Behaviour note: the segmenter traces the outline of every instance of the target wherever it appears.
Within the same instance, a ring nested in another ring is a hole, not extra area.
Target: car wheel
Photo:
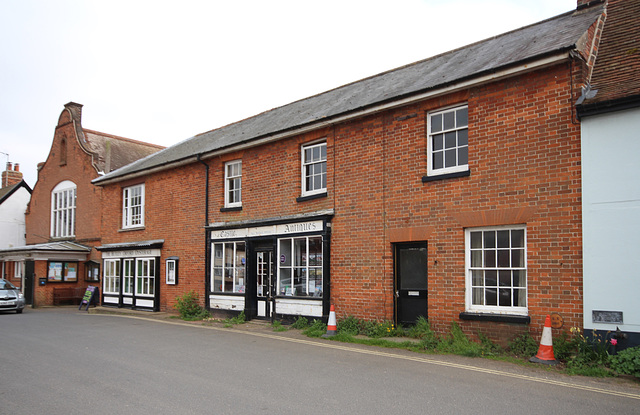
[[[21,314],[23,311],[23,309],[17,309],[16,312],[17,314]]]

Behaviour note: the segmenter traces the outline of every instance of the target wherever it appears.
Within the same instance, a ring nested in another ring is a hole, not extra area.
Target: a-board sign
[[[95,305],[97,293],[97,287],[96,287],[89,285],[86,290],[78,310],[81,310],[84,305],[86,304],[86,308],[88,312],[89,304],[94,303]]]

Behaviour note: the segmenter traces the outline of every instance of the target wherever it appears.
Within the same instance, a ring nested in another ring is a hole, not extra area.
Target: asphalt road
[[[325,340],[308,339],[294,332],[275,333],[267,326],[245,325],[238,329],[225,329],[165,320],[86,313],[73,308],[26,309],[22,315],[0,313],[0,414],[252,414],[265,413],[288,414],[406,414],[410,413],[433,414],[640,414],[640,383],[572,377],[484,359],[470,359],[454,356],[433,356],[393,350],[351,345]]]

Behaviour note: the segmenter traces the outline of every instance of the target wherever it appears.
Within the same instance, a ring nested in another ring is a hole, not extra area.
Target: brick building
[[[38,166],[38,178],[31,195],[26,214],[26,245],[0,250],[0,259],[20,264],[24,273],[24,284],[22,288],[28,303],[37,306],[66,302],[77,302],[88,285],[98,285],[100,280],[100,254],[93,248],[101,242],[101,214],[102,190],[92,185],[91,180],[143,157],[158,151],[162,147],[101,133],[83,128],[81,123],[82,105],[71,102],[66,105],[59,118],[47,160]]]
[[[331,303],[339,315],[409,324],[424,315],[436,331],[444,332],[454,320],[469,334],[481,332],[501,342],[527,330],[539,331],[548,313],[558,313],[567,327],[582,325],[582,238],[580,188],[580,127],[572,107],[591,72],[604,19],[603,2],[581,2],[575,11],[320,94],[199,135],[94,180],[103,194],[102,255],[104,272],[103,304],[152,310],[172,309],[176,296],[194,290],[205,306],[219,315],[244,311],[249,318],[327,317]]]

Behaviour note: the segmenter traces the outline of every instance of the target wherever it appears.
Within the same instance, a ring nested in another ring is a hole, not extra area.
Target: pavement
[[[88,314],[105,315],[113,315],[125,318],[132,318],[155,322],[180,325],[203,329],[220,330],[321,347],[328,347],[356,353],[374,354],[391,358],[418,361],[431,364],[458,368],[462,370],[488,373],[503,377],[524,379],[534,382],[550,383],[562,387],[587,390],[597,393],[602,393],[636,399],[640,402],[640,379],[630,376],[599,378],[566,375],[559,367],[530,364],[525,362],[521,364],[485,358],[474,358],[445,354],[433,354],[412,352],[404,349],[398,349],[339,342],[328,338],[310,338],[302,334],[300,330],[290,329],[276,332],[269,321],[253,320],[226,328],[222,320],[217,319],[189,322],[180,319],[177,313],[165,312],[153,312],[97,306],[87,309]],[[393,341],[416,340],[405,338],[386,338]]]

